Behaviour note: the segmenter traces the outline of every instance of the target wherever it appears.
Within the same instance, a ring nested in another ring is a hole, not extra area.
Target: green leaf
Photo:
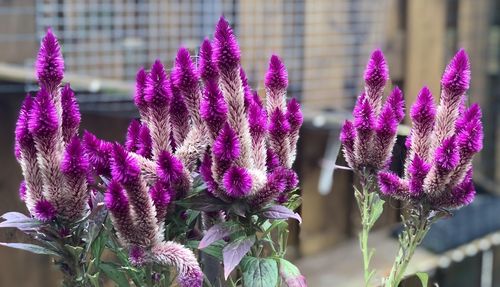
[[[64,246],[69,253],[75,258],[80,258],[81,255],[84,249],[82,248],[84,247],[77,246],[73,246],[66,244]]]
[[[267,258],[257,258],[248,256],[243,259],[241,264],[243,272],[243,282],[245,287],[267,287],[276,286],[278,283],[278,266],[277,262],[273,259]]]
[[[427,287],[428,285],[428,281],[429,277],[427,273],[423,272],[417,272],[415,275],[418,277],[422,285],[422,287]]]
[[[278,259],[279,263],[279,273],[281,277],[285,283],[288,287],[307,287],[307,284],[305,278],[300,272],[298,268],[293,264],[287,260],[280,258]]]
[[[48,255],[55,256],[59,256],[61,255],[57,253],[44,247],[38,245],[22,243],[1,243],[0,241],[0,245],[8,247],[17,249],[31,252],[37,254]]]
[[[370,226],[373,226],[377,220],[378,220],[381,215],[383,211],[383,207],[385,202],[381,199],[377,193],[374,192],[369,195],[370,197],[371,203],[370,222]]]
[[[99,280],[99,275],[100,273],[98,272],[93,275],[87,274],[86,275],[88,279],[92,285],[94,287],[100,287]]]
[[[99,267],[105,274],[106,276],[114,282],[120,287],[128,287],[130,286],[128,280],[123,272],[124,271],[119,270],[119,268],[117,265],[110,263],[101,263]]]

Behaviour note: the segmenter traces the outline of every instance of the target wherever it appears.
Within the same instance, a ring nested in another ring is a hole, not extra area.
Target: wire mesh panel
[[[381,45],[384,20],[381,15],[386,0],[318,0],[314,1],[292,0],[154,0],[150,1],[132,0],[42,0],[36,2],[37,36],[41,38],[46,28],[51,26],[62,42],[68,71],[77,73],[116,79],[132,80],[139,66],[148,67],[157,57],[170,66],[179,45],[184,45],[195,53],[203,38],[212,34],[219,16],[224,15],[231,23],[237,33],[242,51],[243,65],[254,88],[263,92],[263,78],[270,54],[277,53],[283,57],[288,68],[291,95],[300,97],[306,106],[323,108],[332,107],[340,108],[350,107],[362,82],[361,77],[362,69],[371,49]]]

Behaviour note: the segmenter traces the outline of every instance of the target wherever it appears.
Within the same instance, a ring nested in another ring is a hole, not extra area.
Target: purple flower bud
[[[61,92],[62,116],[62,130],[64,138],[66,142],[70,140],[77,132],[80,124],[81,118],[79,107],[76,100],[75,95],[71,88],[69,84],[66,84]]]
[[[38,93],[34,104],[32,109],[28,124],[29,131],[36,137],[43,138],[53,136],[55,135],[58,129],[58,120],[57,111],[55,106],[49,94],[45,88],[42,88]]]
[[[204,182],[206,183],[208,191],[212,194],[216,193],[217,188],[217,184],[214,179],[213,177],[212,170],[212,160],[209,152],[206,152],[201,163],[200,168],[200,174]]]
[[[287,136],[287,135],[290,131],[290,124],[287,119],[284,113],[279,109],[275,109],[271,114],[270,118],[269,133],[274,137],[279,138],[283,138]]]
[[[401,122],[405,115],[405,106],[403,94],[401,90],[396,86],[388,97],[386,103],[389,107],[392,107],[397,123]]]
[[[290,124],[292,130],[298,130],[302,124],[303,122],[303,115],[300,106],[299,102],[294,98],[293,98],[288,102],[287,106],[287,110],[286,117],[288,121]]]
[[[368,133],[373,131],[375,127],[375,117],[373,109],[368,100],[364,99],[359,101],[359,105],[356,109],[356,113],[354,115],[354,126],[359,134],[362,133]]]
[[[471,125],[476,126],[481,124],[482,113],[480,108],[478,104],[476,103],[474,104],[473,104],[467,109],[460,113],[458,114],[460,115],[456,123],[456,132],[457,134],[461,132],[463,130],[469,125]]]
[[[141,125],[140,127],[138,139],[137,154],[138,154],[146,158],[151,158],[152,154],[152,141],[149,129],[146,125]]]
[[[464,206],[470,204],[474,200],[476,192],[472,179],[472,169],[469,169],[465,177],[461,183],[452,189],[451,194],[445,194],[449,199],[445,201],[446,207],[451,208],[456,208]]]
[[[248,79],[244,70],[242,67],[240,67],[239,72],[242,83],[243,91],[244,89],[244,105],[246,109],[253,103],[253,94],[251,89],[248,83]]]
[[[26,200],[27,190],[26,182],[24,181],[25,180],[21,181],[19,188],[19,198],[24,202]]]
[[[159,154],[157,165],[157,172],[160,180],[161,180],[165,183],[169,184],[173,184],[178,183],[183,175],[183,165],[179,159],[178,159],[168,151],[164,151]]]
[[[248,113],[248,118],[250,130],[252,137],[257,138],[263,135],[267,130],[267,116],[266,112],[264,108],[255,103],[252,103],[249,108]]]
[[[378,118],[376,123],[375,130],[377,135],[384,143],[389,144],[393,139],[396,134],[398,123],[396,116],[391,106],[385,106]]]
[[[112,144],[108,142],[99,139],[91,133],[85,130],[83,137],[83,142],[87,156],[89,160],[90,166],[95,170],[97,174],[107,176],[111,175],[110,166],[110,157],[112,150]]]
[[[223,125],[226,121],[228,108],[223,96],[222,92],[215,81],[207,81],[204,91],[203,96],[201,101],[200,112],[202,119],[206,121],[208,127],[214,137],[218,134]]]
[[[129,259],[132,265],[135,266],[140,267],[144,265],[147,261],[147,254],[143,247],[135,245],[132,245],[129,249]]]
[[[200,48],[199,56],[198,69],[199,73],[201,77],[204,81],[215,81],[218,77],[218,69],[216,64],[213,60],[212,55],[212,45],[209,39],[205,38]]]
[[[130,123],[128,128],[127,131],[125,143],[125,149],[128,151],[132,152],[136,152],[136,151],[138,147],[138,141],[139,135],[141,128],[141,124],[139,120],[135,119],[133,119]]]
[[[457,136],[457,144],[462,154],[471,156],[476,153],[480,151],[483,147],[483,128],[481,122],[477,123],[470,122],[464,129],[459,132]]]
[[[265,85],[267,88],[275,91],[280,90],[286,90],[288,86],[288,76],[286,68],[284,64],[281,60],[277,55],[272,55],[269,62],[269,67],[265,79]]]
[[[431,166],[423,160],[416,154],[408,167],[408,172],[410,177],[409,186],[410,196],[414,198],[420,198],[423,194],[424,190],[423,188],[424,180],[430,170]]]
[[[108,185],[104,200],[106,207],[111,213],[116,214],[117,218],[121,214],[129,212],[129,203],[125,191],[121,185],[115,180],[111,180]]]
[[[241,167],[233,166],[228,169],[224,175],[223,180],[223,184],[225,189],[228,196],[235,198],[243,197],[249,194],[251,190],[252,184],[252,179],[250,175],[246,169]]]
[[[152,66],[151,70],[148,77],[146,79],[146,85],[144,91],[144,99],[150,106],[155,107],[163,107],[167,105],[170,101],[170,94],[167,89],[168,89],[168,84],[167,75],[163,65],[160,60],[156,60]]]
[[[470,78],[470,65],[468,56],[464,49],[460,49],[453,58],[450,62],[446,68],[441,80],[441,83],[444,89],[451,93],[455,95],[461,95],[469,88]]]
[[[372,52],[372,53],[365,69],[364,75],[364,79],[367,86],[371,89],[377,89],[385,85],[389,77],[389,70],[384,56],[381,50],[377,49]]]
[[[68,175],[74,177],[85,176],[88,172],[89,166],[89,162],[84,149],[79,139],[75,135],[69,142],[64,153],[63,158],[61,164],[61,170],[63,174]]]
[[[222,17],[221,17],[216,27],[216,30],[214,34],[213,51],[213,59],[216,61],[218,69],[223,73],[235,69],[239,65],[240,61],[240,50],[235,36],[228,22]]]
[[[20,155],[21,149],[28,147],[32,147],[34,145],[32,136],[29,130],[29,122],[30,114],[32,113],[32,109],[34,105],[34,101],[32,97],[28,94],[22,104],[18,119],[16,123],[15,136],[16,154],[16,158],[20,159]]]
[[[380,190],[383,195],[392,197],[401,198],[408,194],[408,187],[406,183],[400,178],[396,174],[389,172],[380,172],[378,176],[379,182]]]
[[[52,204],[48,201],[43,199],[35,203],[34,210],[33,210],[35,218],[36,218],[41,221],[50,221],[55,218],[56,214],[56,210]]]
[[[240,143],[237,135],[233,129],[226,123],[220,132],[213,145],[213,152],[215,156],[218,160],[227,161],[232,161],[239,157],[240,153]]]
[[[178,51],[175,61],[175,64],[171,74],[171,77],[174,85],[182,91],[191,91],[194,89],[198,88],[199,76],[197,75],[195,66],[191,59],[189,51],[185,48],[181,47]]]
[[[270,173],[271,172],[280,166],[279,158],[278,158],[277,154],[270,149],[267,149],[266,163],[267,169]]]
[[[45,36],[42,40],[39,52],[37,57],[36,64],[36,68],[37,76],[38,80],[43,88],[49,89],[51,91],[55,89],[61,82],[63,78],[64,72],[64,62],[59,44],[57,39],[49,27]]]
[[[434,120],[436,113],[436,109],[433,97],[428,87],[424,86],[419,93],[416,102],[412,106],[410,114],[411,118],[414,123],[426,128],[426,131],[428,128],[430,133]]]
[[[155,207],[156,211],[157,223],[161,223],[164,221],[168,206],[171,202],[173,198],[174,192],[170,187],[161,182],[157,182],[150,190],[150,195]]]
[[[435,163],[437,168],[444,171],[450,171],[454,169],[457,165],[460,159],[459,153],[457,148],[455,135],[451,137],[446,139],[440,145],[435,152]]]
[[[126,186],[131,184],[135,184],[139,180],[141,172],[139,165],[136,159],[132,158],[124,148],[117,143],[114,143],[112,151],[111,170],[111,174],[114,180]]]
[[[344,156],[348,164],[351,168],[354,168],[355,164],[354,148],[354,144],[356,136],[356,132],[354,126],[352,122],[346,119],[342,127],[340,135],[340,140],[343,146],[343,150]]]
[[[173,138],[172,138],[177,146],[181,145],[186,137],[190,127],[189,123],[189,112],[183,96],[178,88],[172,85],[172,99],[169,110],[172,129]]]
[[[145,91],[148,75],[144,68],[141,68],[137,73],[136,78],[136,82],[134,98],[134,102],[138,109],[142,112],[147,110],[147,103],[145,99]]]

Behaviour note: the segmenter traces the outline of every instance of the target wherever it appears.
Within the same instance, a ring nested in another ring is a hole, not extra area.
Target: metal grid
[[[324,108],[350,108],[362,84],[362,71],[370,50],[383,44],[383,36],[385,0],[318,0],[314,1],[292,0],[205,0],[154,0],[150,1],[134,0],[64,0],[42,0],[36,2],[35,12],[38,38],[42,37],[46,28],[51,26],[62,42],[68,72],[115,79],[132,80],[139,66],[148,67],[157,57],[170,66],[179,45],[184,45],[195,52],[204,37],[211,35],[219,16],[223,14],[232,24],[238,36],[243,55],[243,63],[253,87],[262,91],[262,81],[270,54],[277,53],[283,57],[289,71],[290,95],[300,97],[306,106]]]

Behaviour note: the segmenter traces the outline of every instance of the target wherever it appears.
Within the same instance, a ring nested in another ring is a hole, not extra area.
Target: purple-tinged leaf
[[[291,218],[296,219],[301,225],[302,221],[300,215],[285,207],[280,205],[274,205],[265,209],[261,212],[264,217],[270,219],[287,219]]]
[[[290,262],[284,259],[279,259],[279,273],[281,277],[288,287],[307,287],[306,279],[305,278],[300,272],[298,268]]]
[[[223,222],[225,223],[220,223],[213,226],[207,231],[202,239],[199,244],[198,248],[201,249],[208,247],[208,246],[217,241],[223,239],[223,238],[232,234],[240,229],[240,227],[236,224],[232,222]]]
[[[17,220],[22,220],[29,219],[29,217],[21,213],[17,212],[8,212],[0,216],[2,218],[6,220],[6,221]]]
[[[41,246],[32,244],[20,243],[1,243],[0,241],[0,245],[12,248],[26,251],[37,254],[47,255],[56,256],[60,256],[59,254],[53,251]]]
[[[224,279],[227,279],[230,274],[234,269],[240,262],[241,260],[251,248],[255,242],[255,238],[256,237],[253,236],[239,239],[226,245],[223,250]]]

